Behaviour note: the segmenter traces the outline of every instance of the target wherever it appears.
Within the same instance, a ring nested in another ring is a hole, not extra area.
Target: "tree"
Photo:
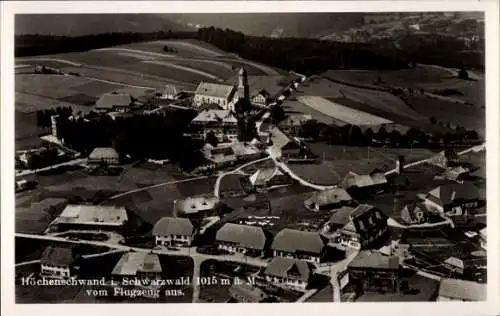
[[[363,134],[365,143],[368,145],[370,145],[372,142],[375,134],[371,128],[367,128]]]
[[[394,130],[389,134],[389,138],[391,145],[395,147],[401,144],[402,140],[403,142],[402,136],[400,132],[396,130]]]
[[[319,127],[317,121],[313,120],[309,120],[301,124],[298,134],[299,137],[304,137],[302,138],[317,140],[319,137]]]
[[[206,142],[215,147],[217,146],[219,142],[218,141],[217,136],[216,138],[215,134],[211,131],[206,134],[206,139],[205,137]]]
[[[376,138],[379,142],[384,143],[385,143],[389,135],[385,127],[380,127],[376,135]]]
[[[461,79],[467,80],[469,79],[469,75],[467,71],[463,66],[459,71],[458,73],[458,77]]]

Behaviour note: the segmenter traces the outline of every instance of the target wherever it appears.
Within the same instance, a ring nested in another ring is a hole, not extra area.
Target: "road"
[[[58,164],[39,169],[31,170],[25,170],[18,172],[16,171],[15,177],[21,177],[29,175],[36,174],[40,172],[48,171],[52,169],[54,169],[65,166],[78,165],[83,164],[87,162],[87,158],[80,158],[82,159],[77,159]]]

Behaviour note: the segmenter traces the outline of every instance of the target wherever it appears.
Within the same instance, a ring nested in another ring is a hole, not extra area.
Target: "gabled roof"
[[[272,127],[269,132],[270,132],[270,139],[272,142],[272,146],[277,149],[281,150],[285,148],[287,149],[292,148],[297,148],[300,146],[299,145],[282,132],[279,128],[275,127]]]
[[[268,265],[264,271],[265,275],[284,278],[296,278],[302,281],[307,282],[312,272],[312,270],[310,266],[307,262],[294,259],[287,258],[281,257],[274,257]]]
[[[275,237],[272,244],[272,249],[282,251],[293,253],[299,252],[303,252],[315,254],[319,254],[324,250],[325,244],[318,232],[313,232],[303,231],[286,228],[278,232]]]
[[[74,254],[72,248],[67,247],[63,247],[49,246],[43,251],[40,261],[41,265],[60,266],[70,266],[74,261]]]
[[[156,223],[152,231],[153,236],[158,236],[177,235],[192,236],[194,233],[194,226],[190,220],[186,218],[176,217],[163,217]]]
[[[366,250],[360,251],[358,255],[349,263],[348,268],[359,268],[382,269],[392,269],[390,270],[398,269],[399,265],[399,258],[396,256],[388,256],[384,255],[377,251]]]
[[[162,96],[171,95],[175,96],[176,94],[177,96],[178,91],[175,85],[167,84],[162,91]]]
[[[107,93],[102,95],[96,103],[96,107],[99,108],[110,108],[110,109],[114,106],[129,106],[133,103],[133,99],[131,95],[123,93]]]
[[[449,257],[443,262],[445,263],[458,268],[464,268],[464,261],[458,258],[454,257]]]
[[[82,205],[68,204],[57,219],[57,223],[72,224],[101,225],[112,226],[120,226],[125,224],[129,218],[125,207],[106,205]]]
[[[197,196],[192,197],[188,197],[182,200],[174,200],[174,206],[176,211],[182,214],[187,214],[201,212],[211,210],[215,208],[219,204],[219,200],[217,197]]]
[[[226,123],[237,124],[238,120],[232,111],[228,110],[218,110],[208,109],[200,112],[191,122],[195,122],[206,123],[210,122],[217,123]]]
[[[354,187],[360,187],[358,188],[366,187],[383,184],[387,183],[387,179],[383,173],[379,172],[375,172],[371,174],[359,175],[353,172],[349,172],[343,180],[342,182],[342,186],[347,189]]]
[[[451,183],[442,185],[435,188],[428,193],[426,198],[431,200],[436,203],[440,205],[445,205],[451,203],[456,200],[472,200],[479,199],[479,191],[477,187],[470,183],[466,182],[464,183]]]
[[[92,160],[92,159],[96,160],[101,159],[118,159],[119,155],[115,149],[111,147],[100,147],[96,148],[90,153],[88,158]]]
[[[156,254],[140,252],[129,252],[122,255],[122,256],[112,271],[112,275],[127,276],[135,275],[139,272],[150,273],[161,273],[162,269],[158,255]]]
[[[340,208],[335,210],[328,222],[328,223],[341,226],[345,225],[350,222],[351,217],[352,212],[353,214],[354,208],[350,207],[342,207]]]
[[[463,280],[457,279],[443,278],[440,283],[439,290],[439,296],[469,301],[479,301],[486,300],[486,285],[470,281]]]
[[[257,171],[249,177],[250,181],[254,186],[257,185],[264,185],[269,181],[276,176],[284,176],[284,173],[276,167],[272,167],[268,168],[265,168],[257,170]]]
[[[219,242],[224,242],[233,243],[238,245],[242,247],[260,250],[264,250],[266,243],[267,238],[265,233],[262,227],[229,223],[226,223],[217,231],[216,236],[216,240]]]
[[[325,206],[333,204],[337,204],[343,202],[352,201],[352,198],[347,191],[341,188],[333,188],[316,192],[305,202],[308,206],[314,203],[319,206]]]
[[[201,82],[198,86],[195,92],[196,95],[201,95],[220,98],[228,99],[235,90],[235,87],[232,85],[226,85],[213,83]]]

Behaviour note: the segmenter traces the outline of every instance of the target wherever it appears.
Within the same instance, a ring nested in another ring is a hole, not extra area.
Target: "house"
[[[248,178],[253,187],[258,190],[263,190],[278,186],[288,185],[293,183],[293,181],[287,174],[282,172],[278,167],[272,167],[268,168],[263,168],[258,170]]]
[[[277,233],[272,243],[271,248],[275,257],[283,257],[296,259],[316,263],[320,263],[324,256],[326,251],[325,242],[318,232],[313,232],[303,231],[286,228]]]
[[[350,207],[344,207],[334,212],[322,231],[330,233],[330,242],[336,247],[340,249],[352,248],[357,249],[361,249],[369,247],[381,238],[387,232],[387,215],[375,207],[370,205],[362,204],[353,209]]]
[[[268,248],[270,239],[269,233],[266,232],[262,227],[230,223],[226,223],[216,232],[216,240],[219,249],[232,253],[254,256],[263,256]]]
[[[208,216],[215,215],[218,209],[221,204],[219,198],[212,196],[203,196],[195,196],[180,200],[174,200],[174,215],[177,217],[186,217],[192,219],[196,218],[200,218]]]
[[[452,256],[452,257],[447,258],[444,262],[444,267],[458,274],[462,275],[464,272],[464,267],[465,269],[464,262],[464,261],[458,258]]]
[[[467,182],[463,183],[450,183],[439,186],[430,191],[425,197],[424,202],[428,210],[439,213],[444,213],[451,216],[456,215],[460,216],[467,215],[471,212],[475,211],[480,205],[480,200],[479,191],[477,187],[471,183]]]
[[[213,133],[219,142],[227,142],[225,141],[233,142],[238,140],[238,121],[235,115],[235,113],[229,110],[215,110],[211,109],[202,111],[190,122],[190,127],[192,131],[192,137],[204,140],[206,140],[207,134]]]
[[[74,276],[74,272],[75,264],[77,261],[77,257],[74,252],[72,248],[66,247],[48,246],[43,252],[40,260],[41,270],[41,275],[45,277],[64,278],[69,278]]]
[[[68,204],[59,216],[51,224],[51,228],[54,227],[59,231],[79,229],[88,230],[92,229],[103,230],[123,230],[126,226],[128,222],[128,216],[125,207],[120,206],[102,205],[82,205]]]
[[[176,86],[168,84],[167,84],[159,94],[159,96],[157,96],[161,99],[172,100],[177,100],[179,95],[180,91],[177,90]]]
[[[195,92],[193,103],[193,107],[198,107],[204,104],[208,104],[212,103],[218,105],[224,109],[230,109],[232,100],[233,100],[236,90],[235,85],[228,85],[213,83],[201,82],[198,86]]]
[[[333,188],[316,192],[308,199],[304,203],[305,207],[311,210],[317,211],[324,210],[333,210],[339,208],[343,206],[355,206],[356,202],[352,198],[347,191],[341,188]]]
[[[413,224],[419,224],[425,222],[428,216],[428,213],[425,204],[421,203],[416,204],[412,203],[413,204],[409,204],[405,205],[401,212],[401,218],[405,223],[410,225]]]
[[[396,256],[387,256],[377,251],[363,250],[347,265],[350,283],[355,287],[358,294],[361,294],[365,292],[376,292],[380,291],[387,292],[399,292],[400,288],[399,282],[400,276],[399,258]]]
[[[307,262],[295,259],[280,257],[274,257],[263,272],[264,277],[268,282],[280,287],[289,288],[301,291],[305,291],[311,279],[313,272],[313,268],[309,262]]]
[[[251,185],[247,177],[239,174],[229,174],[225,176],[220,180],[219,189],[219,194],[221,198],[238,197],[242,197],[248,195],[252,190]]]
[[[192,243],[195,236],[197,232],[197,228],[193,224],[190,219],[186,218],[176,217],[163,217],[156,223],[152,231],[152,234],[155,238],[155,242],[157,245],[168,246],[178,246],[189,247]]]
[[[274,154],[275,156],[284,158],[286,160],[292,158],[298,158],[302,157],[303,150],[298,143],[291,139],[280,130],[276,127],[272,127],[269,132],[269,140],[272,144],[270,149]]]
[[[289,115],[283,120],[278,124],[279,128],[288,134],[297,136],[299,133],[303,124],[307,122],[312,120],[312,116],[311,115],[301,114],[293,114]]]
[[[241,283],[233,283],[229,290],[230,295],[232,300],[239,303],[257,303],[262,302],[268,299],[270,297],[266,293],[259,288],[254,286],[247,282],[241,281]]]
[[[272,100],[271,95],[267,90],[263,89],[262,88],[259,92],[251,97],[251,102],[254,104],[262,106],[268,106],[271,101]]]
[[[128,252],[123,254],[111,273],[113,278],[118,279],[128,278],[131,279],[133,278],[155,280],[161,278],[162,269],[159,258],[157,254],[141,252]]]
[[[205,159],[205,163],[198,167],[198,171],[207,171],[216,170],[230,166],[236,165],[237,158],[232,148],[227,146],[219,146],[215,147],[207,143],[201,150],[202,153]]]
[[[437,301],[482,301],[486,300],[486,292],[487,294],[486,284],[476,283],[476,282],[457,279],[443,278],[440,282],[438,296]]]
[[[123,93],[118,93],[112,92],[114,93],[105,93],[97,100],[95,105],[95,109],[100,112],[124,112],[129,111],[134,104],[134,99],[131,95]]]
[[[88,163],[90,164],[107,165],[118,165],[120,162],[120,156],[114,148],[110,147],[99,147],[95,149],[89,154],[88,159]]]
[[[339,185],[346,190],[351,194],[356,195],[362,195],[379,192],[387,187],[388,183],[387,179],[384,173],[380,171],[376,170],[368,174],[364,174],[360,175],[354,172],[349,172]]]

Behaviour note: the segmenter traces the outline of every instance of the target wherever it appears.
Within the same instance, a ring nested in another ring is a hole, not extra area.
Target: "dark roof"
[[[261,250],[264,250],[266,243],[266,235],[264,231],[261,227],[247,225],[243,225],[230,223],[226,223],[217,231],[216,236],[216,240],[219,242],[227,242],[236,244],[242,247]]]
[[[359,268],[382,269],[398,269],[399,265],[399,258],[396,256],[388,256],[384,255],[377,251],[366,250],[364,251],[360,251],[358,255],[349,263],[348,267],[353,268]]]
[[[228,174],[223,177],[220,182],[220,190],[221,192],[228,191],[239,190],[244,191],[243,183],[241,183],[245,180],[243,176],[236,174]]]
[[[70,266],[74,261],[74,257],[73,250],[68,247],[62,247],[48,246],[44,251],[40,260],[41,265],[62,266]]]
[[[186,218],[174,217],[163,217],[156,223],[151,233],[155,236],[179,235],[183,235],[192,236],[194,233],[194,227],[190,220]]]
[[[341,207],[334,212],[330,218],[329,221],[330,224],[342,225],[342,226],[347,224],[350,220],[351,214],[353,213],[354,209],[355,208],[349,207]]]
[[[133,99],[131,95],[122,93],[107,93],[103,95],[102,95],[98,101],[96,103],[96,107],[101,108],[111,108],[114,106],[129,106],[133,103]]]
[[[325,206],[333,204],[337,204],[342,202],[351,201],[352,199],[348,192],[341,188],[334,188],[330,189],[324,190],[317,192],[315,192],[306,202],[307,205],[314,203],[320,206]]]
[[[274,257],[266,268],[264,272],[265,275],[285,278],[290,277],[297,278],[303,281],[308,281],[311,274],[312,270],[310,266],[307,262],[294,259],[287,258],[281,257]]]
[[[431,190],[426,197],[441,205],[445,205],[451,203],[456,200],[472,200],[479,199],[479,191],[477,187],[472,184],[468,182],[462,183],[451,183],[442,185]]]
[[[244,282],[240,284],[234,284],[229,288],[229,292],[231,297],[239,301],[256,302],[260,302],[269,296],[266,293],[257,287],[253,286],[248,283]]]
[[[320,254],[323,250],[325,246],[325,244],[318,232],[310,232],[291,229],[286,228],[277,233],[272,244],[272,250],[278,250],[292,253],[299,252],[304,252],[316,254]]]
[[[351,215],[353,217],[351,218],[356,218],[372,210],[373,209],[375,209],[375,206],[370,205],[366,204],[361,204],[354,209]]]

